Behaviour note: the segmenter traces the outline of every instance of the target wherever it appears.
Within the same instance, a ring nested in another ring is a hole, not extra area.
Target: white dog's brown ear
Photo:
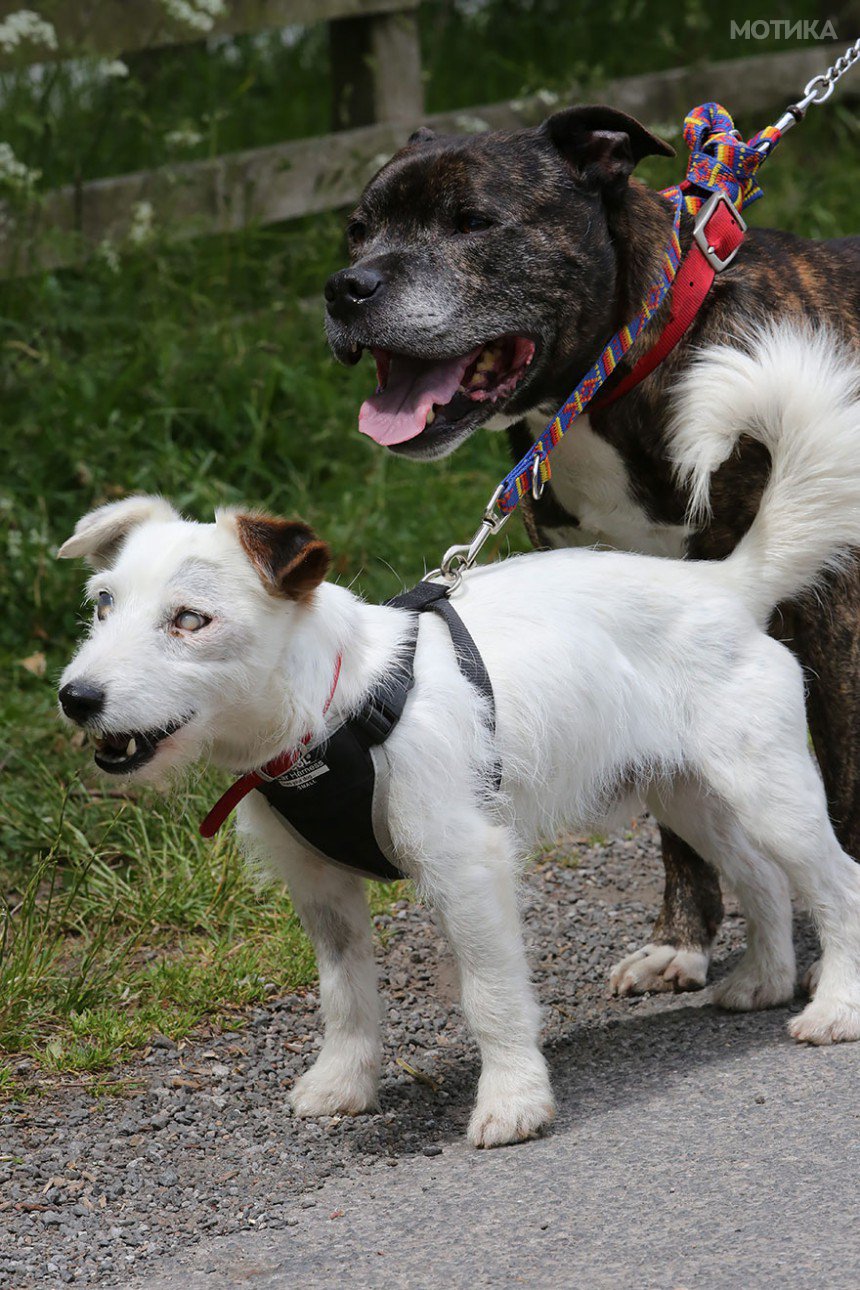
[[[265,515],[240,513],[233,516],[241,545],[271,593],[291,600],[300,600],[308,596],[324,579],[331,565],[331,554],[328,545],[320,540],[309,526],[301,522],[285,520]]]
[[[136,495],[119,501],[106,504],[86,514],[78,521],[73,535],[62,544],[57,553],[58,558],[83,557],[96,572],[111,565],[131,529],[147,521],[167,521],[180,518],[178,514],[169,502],[159,496]]]

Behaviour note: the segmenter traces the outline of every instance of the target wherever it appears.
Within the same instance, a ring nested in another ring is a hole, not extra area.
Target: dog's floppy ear
[[[410,135],[407,141],[407,146],[431,141],[437,138],[436,132],[428,126],[421,126]]]
[[[653,134],[634,118],[616,109],[598,105],[568,107],[545,120],[542,128],[558,150],[579,175],[584,183],[591,187],[617,189],[624,186],[636,165],[648,155],[675,156],[674,148]]]
[[[240,542],[246,554],[259,573],[265,586],[272,594],[293,600],[303,600],[322,582],[331,565],[331,554],[328,545],[320,540],[309,526],[299,521],[289,521],[262,514],[237,513],[232,516]]]
[[[60,546],[57,553],[58,558],[83,557],[96,572],[108,567],[114,560],[121,546],[131,529],[147,521],[167,521],[180,518],[178,514],[169,502],[159,496],[137,495],[116,502],[108,503],[84,515],[77,523],[73,535]]]

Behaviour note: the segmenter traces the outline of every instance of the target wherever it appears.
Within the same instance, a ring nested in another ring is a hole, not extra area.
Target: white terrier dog
[[[572,550],[520,557],[469,573],[452,600],[481,652],[495,692],[496,733],[489,733],[486,701],[460,672],[447,627],[432,614],[421,616],[413,684],[402,718],[383,747],[390,771],[387,826],[397,863],[434,907],[457,955],[464,1013],[480,1046],[482,1067],[468,1139],[481,1147],[532,1137],[551,1121],[554,1106],[517,911],[517,870],[538,840],[562,827],[596,828],[620,802],[628,817],[640,802],[717,867],[739,896],[748,924],[748,948],[741,962],[714,990],[715,1003],[738,1010],[789,1002],[796,988],[790,899],[793,892],[816,919],[823,950],[817,993],[788,1029],[796,1039],[820,1044],[860,1038],[860,869],[837,843],[808,745],[801,670],[790,653],[763,630],[775,604],[811,585],[820,569],[860,540],[858,371],[831,343],[771,336],[771,374],[736,350],[712,350],[688,384],[685,410],[706,423],[713,451],[707,464],[678,462],[702,500],[708,474],[733,447],[717,409],[693,407],[707,375],[734,423],[767,443],[774,465],[758,516],[726,562],[711,564]],[[219,513],[214,524],[186,522],[160,497],[133,497],[86,514],[58,554],[85,557],[97,572],[87,587],[96,607],[92,630],[61,678],[65,714],[98,736],[95,758],[105,770],[157,779],[204,756],[241,773],[260,766],[308,736],[316,744],[354,712],[403,652],[416,620],[402,609],[366,604],[344,587],[325,583],[328,549],[303,525],[258,515]],[[326,1036],[317,1061],[292,1090],[292,1106],[300,1116],[363,1112],[375,1105],[381,1060],[380,1019],[368,911],[361,877],[324,861],[293,838],[261,795],[252,791],[238,808],[240,834],[283,876],[316,951]],[[488,788],[499,761],[503,777],[500,792]]]

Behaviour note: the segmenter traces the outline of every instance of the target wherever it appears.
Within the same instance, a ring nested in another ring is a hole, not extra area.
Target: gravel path
[[[441,1153],[469,1172],[469,1159],[509,1158],[533,1159],[554,1140],[486,1155],[460,1148],[477,1076],[477,1057],[457,1007],[452,961],[426,909],[406,905],[377,920],[387,1019],[382,1111],[377,1115],[313,1122],[292,1120],[286,1108],[285,1090],[320,1045],[315,995],[290,995],[253,1014],[244,1030],[177,1047],[162,1039],[147,1057],[118,1073],[139,1085],[133,1097],[96,1099],[74,1086],[3,1109],[0,1131],[0,1286],[157,1286],[192,1282],[159,1278],[161,1269],[179,1266],[214,1237],[232,1237],[237,1248],[275,1241],[280,1230],[312,1228],[338,1212],[336,1198],[388,1186],[392,1168],[435,1170]],[[654,829],[645,824],[603,845],[569,839],[528,873],[523,902],[531,960],[545,1012],[546,1043],[554,1070],[576,1075],[576,1107],[563,1107],[560,1121],[588,1104],[589,1088],[605,1099],[617,1076],[635,1157],[641,1135],[641,1168],[648,1164],[647,1117],[636,1123],[636,1097],[625,1092],[661,1054],[691,1073],[726,1045],[753,1054],[760,1041],[794,1052],[782,1039],[785,1011],[741,1018],[718,1014],[690,997],[608,1000],[606,982],[611,962],[646,940],[659,897],[661,875]],[[741,944],[742,922],[730,909],[717,951],[718,973],[732,961]],[[816,955],[808,928],[798,928],[801,967]],[[239,1284],[246,1275],[219,1281],[214,1262],[206,1286]],[[286,1284],[280,1274],[264,1285]],[[596,1274],[583,1284],[602,1285]]]

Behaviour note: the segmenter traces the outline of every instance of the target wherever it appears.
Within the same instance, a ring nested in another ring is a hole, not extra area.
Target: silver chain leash
[[[774,125],[783,134],[804,118],[810,106],[823,104],[829,99],[842,76],[860,60],[860,37],[825,71],[813,77],[804,88],[803,97],[797,102],[789,106],[784,113]],[[757,151],[767,153],[773,145],[770,141],[765,141]]]
[[[832,93],[838,80],[860,59],[860,38],[858,38],[834,63],[826,72],[815,77],[805,86],[804,95],[809,97],[809,103],[820,104],[827,100]],[[820,86],[822,92],[818,92]]]

